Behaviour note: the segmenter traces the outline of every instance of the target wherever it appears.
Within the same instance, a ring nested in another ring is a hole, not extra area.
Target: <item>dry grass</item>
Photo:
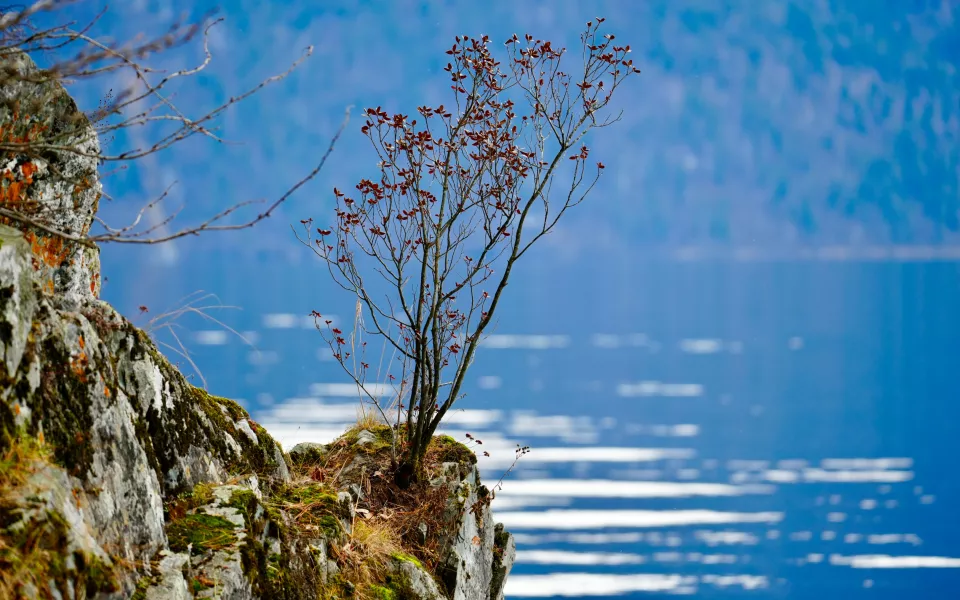
[[[176,331],[184,326],[179,321],[189,315],[196,315],[235,335],[258,354],[258,349],[246,338],[240,333],[211,314],[212,310],[236,309],[240,308],[221,304],[216,295],[199,290],[181,299],[177,307],[152,317],[140,328],[159,346],[163,347],[186,360],[198,377],[202,388],[206,389],[207,385],[206,380],[202,372],[193,360],[191,353]],[[161,340],[159,334],[165,331],[173,340],[172,344]],[[142,314],[149,310],[145,306],[140,308]]]
[[[57,530],[56,524],[48,521],[27,528],[16,534],[0,531],[0,600],[27,598],[26,591],[32,588],[41,592],[46,587],[52,566],[61,560],[62,532]],[[44,467],[50,457],[50,449],[35,438],[27,435],[19,435],[9,440],[9,444],[0,459],[0,517],[5,522],[12,517],[22,501],[23,489],[32,475]]]
[[[440,560],[441,534],[452,525],[444,521],[444,514],[450,491],[444,486],[432,487],[425,481],[415,483],[407,489],[401,489],[394,483],[390,453],[390,429],[370,412],[360,412],[357,424],[329,446],[329,450],[315,463],[295,465],[293,475],[299,486],[308,481],[321,482],[331,490],[342,489],[351,484],[360,485],[364,496],[356,505],[357,513],[352,533],[341,547],[333,551],[347,579],[357,585],[358,593],[366,586],[375,586],[385,580],[387,566],[394,555],[402,554],[416,558],[428,572],[435,572]],[[438,475],[441,463],[451,460],[449,441],[431,444],[425,457],[427,480]],[[377,442],[358,447],[352,444],[358,432],[365,429],[377,436]],[[427,534],[424,540],[420,530],[422,524],[427,526]]]
[[[403,553],[403,547],[394,530],[387,526],[385,522],[374,519],[358,519],[346,544],[336,550],[336,557],[343,577],[356,585],[361,596],[368,595],[373,596],[371,588],[386,581],[388,573],[388,565],[394,555]]]
[[[31,476],[42,468],[52,454],[52,449],[40,440],[26,434],[23,434],[9,438],[9,444],[0,459],[0,499],[5,500],[12,491],[25,485]]]
[[[358,429],[370,429],[382,427],[384,424],[382,420],[375,411],[365,408],[362,403],[358,408],[357,413],[357,421],[354,427]]]

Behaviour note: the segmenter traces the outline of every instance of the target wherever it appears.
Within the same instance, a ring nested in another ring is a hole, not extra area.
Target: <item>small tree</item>
[[[361,179],[354,197],[334,188],[336,223],[328,228],[312,228],[312,219],[301,221],[306,235],[297,237],[325,261],[334,280],[358,300],[354,332],[347,337],[337,325],[314,310],[315,320],[337,360],[381,413],[397,408],[397,430],[403,432],[402,457],[394,479],[402,486],[423,476],[423,456],[441,420],[463,395],[461,389],[481,338],[494,315],[516,263],[535,242],[552,230],[566,211],[582,201],[602,174],[603,163],[588,163],[589,150],[582,138],[592,129],[609,125],[620,117],[598,120],[616,90],[627,78],[640,72],[627,57],[631,47],[614,45],[614,35],[598,35],[602,17],[588,23],[582,41],[583,70],[571,75],[559,70],[564,50],[529,35],[506,40],[507,66],[492,56],[489,38],[456,37],[445,71],[450,74],[455,108],[420,106],[421,121],[375,108],[367,109],[361,132],[369,138],[380,159],[378,180]],[[362,334],[379,335],[400,364],[400,379],[389,373],[386,382],[375,382]],[[554,194],[552,183],[565,166],[569,175],[560,194]],[[384,403],[384,385],[392,393],[390,406]]]

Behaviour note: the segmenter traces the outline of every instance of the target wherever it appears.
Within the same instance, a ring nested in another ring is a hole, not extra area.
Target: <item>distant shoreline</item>
[[[933,246],[929,245],[843,246],[835,245],[814,247],[773,249],[768,247],[752,246],[727,247],[691,246],[652,249],[647,258],[668,259],[684,262],[709,261],[761,262],[846,261],[878,262],[883,261],[908,262],[941,261],[960,261],[960,245]]]

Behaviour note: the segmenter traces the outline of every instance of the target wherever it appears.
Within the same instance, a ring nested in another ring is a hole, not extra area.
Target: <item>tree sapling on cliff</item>
[[[598,33],[604,18],[590,21],[581,37],[583,62],[572,75],[559,69],[565,50],[529,35],[507,39],[505,65],[494,57],[489,37],[456,37],[445,70],[452,81],[452,106],[419,106],[417,119],[368,107],[361,131],[369,139],[379,158],[379,177],[360,180],[353,195],[334,189],[336,222],[327,228],[314,228],[312,218],[301,221],[305,234],[297,237],[325,262],[334,281],[356,298],[364,313],[349,336],[317,310],[312,313],[334,356],[358,386],[360,395],[384,414],[395,409],[400,450],[396,481],[403,488],[423,478],[423,458],[436,429],[453,405],[463,397],[463,382],[483,335],[500,304],[515,264],[537,240],[551,231],[567,210],[583,201],[603,172],[603,163],[587,161],[590,153],[583,136],[620,119],[602,116],[616,90],[628,78],[640,72],[629,58],[630,46],[616,44],[614,35]],[[385,382],[371,369],[364,334],[378,336],[392,355]],[[562,191],[552,187],[559,172],[563,172]]]

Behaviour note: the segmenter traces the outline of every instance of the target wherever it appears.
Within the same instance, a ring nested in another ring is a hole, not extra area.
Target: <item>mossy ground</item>
[[[167,533],[170,549],[180,553],[189,551],[193,554],[198,555],[208,551],[215,551],[230,547],[236,543],[235,525],[230,521],[220,516],[197,513],[185,515],[169,524],[167,528]]]

